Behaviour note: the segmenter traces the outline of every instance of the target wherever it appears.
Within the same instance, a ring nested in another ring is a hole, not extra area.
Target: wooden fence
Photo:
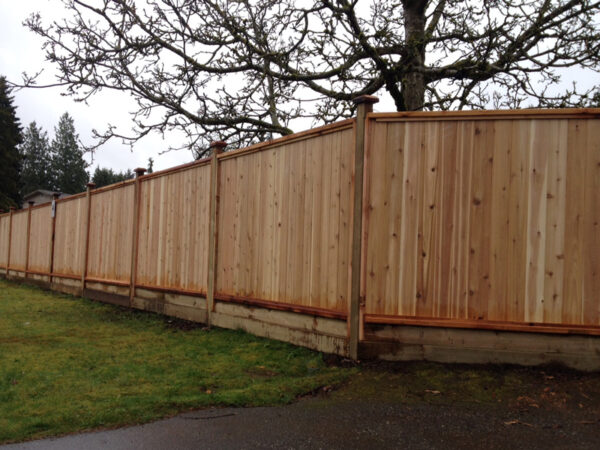
[[[371,113],[369,99],[361,104],[357,118],[236,151],[221,153],[217,142],[213,157],[111,186],[56,201],[55,215],[50,204],[0,215],[0,266],[8,274],[45,277],[54,283],[62,279],[79,280],[83,289],[91,283],[127,288],[131,306],[139,289],[207,298],[207,321],[218,304],[241,304],[345,321],[344,332],[351,346],[342,352],[354,356],[367,324],[392,324],[600,335],[600,110],[538,110],[438,113]]]
[[[522,330],[581,329],[598,335],[600,323],[600,123],[597,116],[580,111],[534,111],[443,114],[371,114],[367,156],[366,211],[363,294],[366,298],[365,319],[374,322],[493,328]]]

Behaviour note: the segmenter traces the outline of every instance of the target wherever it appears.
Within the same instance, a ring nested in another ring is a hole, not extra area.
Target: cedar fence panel
[[[87,201],[85,196],[80,195],[78,196],[60,200],[56,202],[55,237],[53,272],[57,274],[69,277],[77,276],[81,277],[83,268],[83,259],[86,229],[87,211]]]
[[[202,165],[176,172],[141,180],[139,231],[136,284],[142,286],[175,289],[206,293],[207,288],[209,196],[210,178],[210,165]]]
[[[474,114],[452,120],[429,118],[406,120],[402,117],[371,115],[367,159],[367,175],[363,291],[366,298],[366,314],[379,317],[366,317],[381,322],[393,317],[518,323],[599,326],[600,321],[600,128],[598,120],[550,116],[524,117],[512,120],[510,116],[485,118]]]
[[[351,123],[344,123],[340,129],[333,128],[327,133],[263,148],[256,152],[242,153],[238,155],[225,153],[219,156],[219,199],[216,298],[246,298],[313,308],[345,314],[348,308],[349,284],[349,265],[351,238],[353,139],[354,131]]]
[[[25,271],[26,267],[27,247],[27,237],[28,211],[26,210],[14,211],[12,218],[12,228],[10,248],[10,269],[21,271]]]
[[[8,262],[8,255],[9,245],[8,247],[9,231],[10,218],[9,214],[5,214],[0,216],[0,267],[5,268]]]
[[[51,261],[51,245],[52,231],[51,204],[32,208],[31,217],[29,247],[29,255],[28,270],[36,272],[47,273],[50,271]]]
[[[99,280],[129,282],[131,274],[131,265],[134,206],[134,185],[130,182],[115,188],[103,189],[91,193],[91,206],[89,230],[89,237],[87,263],[87,276]]]

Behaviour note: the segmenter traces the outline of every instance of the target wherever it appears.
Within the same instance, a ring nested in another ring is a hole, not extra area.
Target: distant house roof
[[[57,194],[59,198],[63,198],[71,196],[69,194],[43,189],[39,189],[24,195],[23,207],[26,207],[27,202],[28,204],[33,206],[48,203],[52,201],[55,194]]]
[[[68,197],[72,194],[66,194],[63,192],[49,191],[45,189],[38,189],[28,194],[23,196],[23,198],[26,201],[31,198],[36,196],[37,195],[44,195],[50,197],[51,197],[55,194],[58,194],[58,198],[61,198]]]

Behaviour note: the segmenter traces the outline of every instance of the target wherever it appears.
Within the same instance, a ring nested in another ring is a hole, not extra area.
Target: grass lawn
[[[283,343],[256,337],[242,332],[214,329],[210,331],[159,315],[129,310],[0,280],[0,443],[37,438],[93,428],[145,422],[189,409],[220,405],[249,406],[282,404],[321,386],[340,383],[356,370],[326,366],[321,354]]]

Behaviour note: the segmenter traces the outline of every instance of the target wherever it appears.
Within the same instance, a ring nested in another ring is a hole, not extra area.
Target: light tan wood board
[[[206,292],[208,253],[208,237],[210,165],[202,165],[186,170],[141,181],[141,201],[138,248],[137,282],[147,286],[158,286],[166,288],[178,288],[193,291]]]
[[[439,121],[392,121],[389,116],[385,122],[373,120],[367,157],[367,204],[365,208],[366,263],[364,281],[368,314],[379,315],[584,325],[600,325],[600,120],[596,119],[539,118]]]
[[[87,201],[85,197],[78,197],[74,199],[62,200],[56,203],[56,209],[55,238],[54,259],[54,272],[59,274],[70,275],[77,275],[81,276],[83,267],[83,247],[85,243],[86,224],[87,216]]]
[[[51,214],[51,205],[33,208],[31,214],[30,234],[29,243],[29,254],[28,269],[32,271],[43,272],[49,272],[50,269],[52,221]]]
[[[131,251],[132,243],[134,204],[134,186],[130,184],[125,186],[97,193],[92,192],[91,203],[87,275],[92,278],[122,281],[129,281],[131,270]]]
[[[351,239],[351,225],[353,129],[348,127],[320,136],[312,136],[280,145],[264,148],[260,151],[222,160],[220,164],[217,273],[217,292],[240,297],[261,299],[346,313],[349,287],[348,273]]]

